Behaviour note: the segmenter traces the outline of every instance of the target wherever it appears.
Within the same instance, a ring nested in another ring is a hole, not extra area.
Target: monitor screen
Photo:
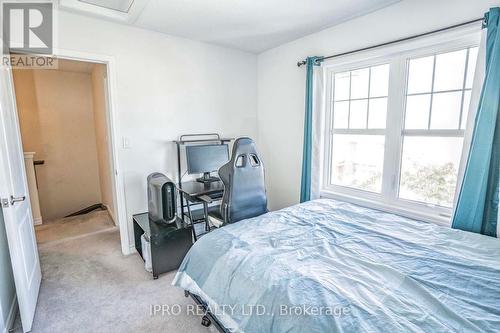
[[[212,144],[210,145],[196,145],[186,146],[187,168],[189,174],[196,174],[216,171],[224,164],[228,162],[229,159],[228,144]]]

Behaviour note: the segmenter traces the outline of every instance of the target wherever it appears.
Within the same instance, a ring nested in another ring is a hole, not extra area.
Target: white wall
[[[130,240],[133,241],[131,218],[133,214],[147,211],[146,178],[149,173],[159,171],[173,177],[176,171],[176,158],[174,145],[170,142],[183,133],[219,132],[226,136],[256,135],[257,83],[256,55],[251,54],[108,22],[61,11],[58,17],[58,48],[113,56],[116,64],[116,84],[115,101],[120,135],[129,139],[131,148],[118,150],[118,157],[125,189],[125,198]]]
[[[322,56],[344,52],[428,31],[482,17],[489,8],[500,5],[498,0],[407,0],[372,13],[283,45],[258,55],[258,143],[266,168],[266,180],[271,209],[276,209],[298,203],[300,192],[303,132],[305,77],[305,69],[296,67],[297,61],[313,55]]]
[[[15,288],[8,246],[5,230],[3,215],[1,208],[0,209],[0,333],[7,332],[9,327],[11,318],[10,318],[14,302],[15,292]]]

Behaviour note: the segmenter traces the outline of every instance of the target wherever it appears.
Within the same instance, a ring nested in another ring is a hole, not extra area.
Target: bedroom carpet
[[[115,228],[115,226],[107,210],[101,210],[97,211],[94,211],[87,214],[71,217],[63,218],[47,222],[43,224],[35,226],[35,230],[38,244],[43,244],[88,234],[110,229]]]
[[[201,317],[187,311],[188,305],[191,306],[195,303],[189,298],[184,297],[183,291],[170,285],[175,272],[161,275],[158,280],[153,280],[152,275],[144,270],[143,261],[137,253],[126,257],[121,254],[119,232],[115,229],[64,241],[59,241],[46,244],[39,249],[43,278],[32,332],[206,332],[217,332],[213,326],[207,329],[201,325]],[[151,305],[165,305],[164,310],[177,303],[181,310],[178,315],[151,315]],[[15,325],[15,332],[21,332],[19,319]]]

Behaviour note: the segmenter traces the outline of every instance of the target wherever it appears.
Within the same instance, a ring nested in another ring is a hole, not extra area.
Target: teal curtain
[[[486,65],[485,80],[482,88],[477,115],[475,121],[472,140],[462,185],[453,219],[452,227],[455,228],[496,237],[496,231],[498,219],[499,191],[500,161],[500,118],[499,114],[500,94],[500,36],[499,29],[500,7],[490,9],[485,18],[485,26],[487,30],[486,51]]]
[[[310,201],[311,189],[311,174],[312,152],[312,127],[313,105],[313,93],[314,71],[314,66],[319,66],[323,58],[314,56],[306,58],[306,80],[305,103],[304,135],[303,144],[303,149],[302,172],[301,183],[300,202]]]

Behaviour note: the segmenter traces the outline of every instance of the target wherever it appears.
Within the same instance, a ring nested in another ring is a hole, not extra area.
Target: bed
[[[233,332],[488,332],[500,331],[500,240],[494,238],[425,223],[335,200],[319,199],[232,224],[207,234],[195,243],[181,264],[173,284],[191,293],[208,306],[212,314],[226,331]]]

